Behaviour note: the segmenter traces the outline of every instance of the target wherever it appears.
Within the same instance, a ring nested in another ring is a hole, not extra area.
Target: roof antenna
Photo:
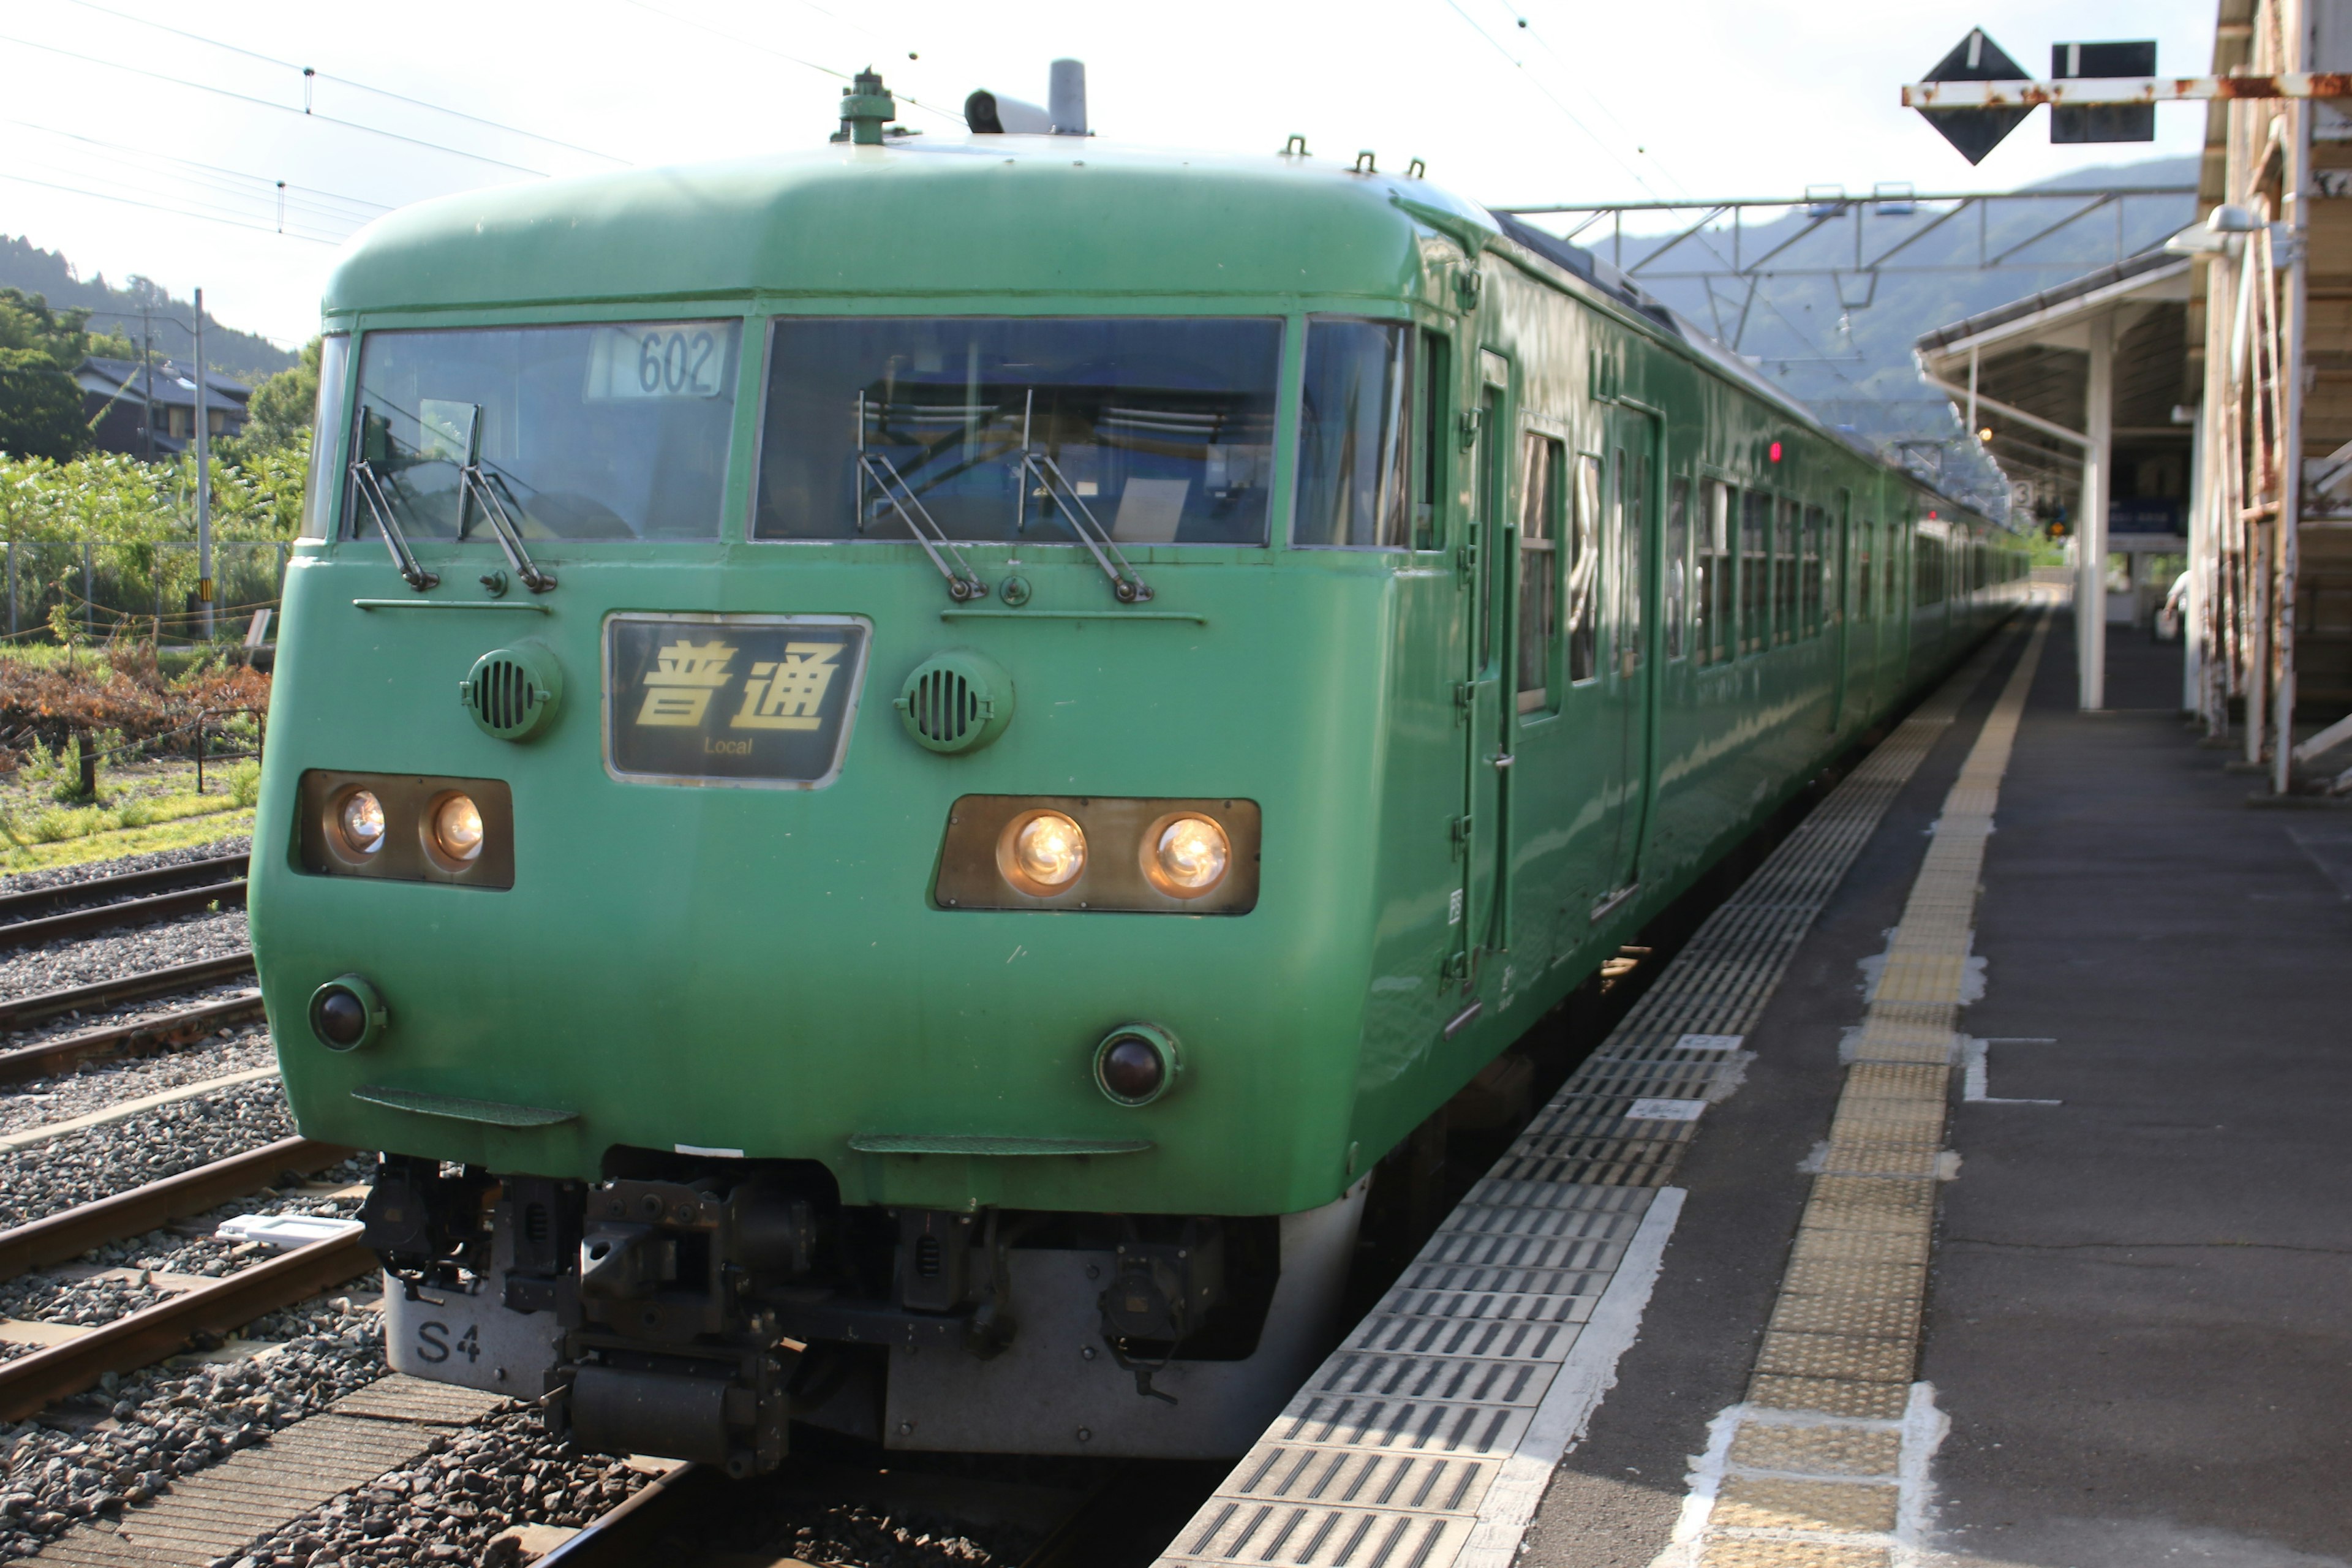
[[[1054,59],[1050,67],[1048,109],[1053,134],[1086,137],[1091,133],[1088,126],[1085,64],[1075,58]]]

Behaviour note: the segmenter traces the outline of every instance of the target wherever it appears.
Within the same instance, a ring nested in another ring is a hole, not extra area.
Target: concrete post
[[[198,584],[201,636],[208,643],[214,636],[215,595],[210,510],[207,384],[204,353],[204,308],[202,289],[194,289],[195,379],[194,383],[197,536],[199,575]]]
[[[2183,646],[2182,712],[2204,714],[2204,674],[2207,592],[2205,556],[2211,547],[2213,527],[2206,489],[2208,470],[2206,404],[2201,401],[2193,408],[2191,426],[2191,456],[2187,519],[2187,561],[2188,594],[2180,610],[2179,626]]]
[[[2081,490],[2081,513],[2075,531],[2077,554],[2076,612],[2078,648],[2078,707],[2084,711],[2104,708],[2106,523],[2112,458],[2113,398],[2113,315],[2103,313],[2089,322],[2089,361],[2086,385],[2085,449]]]

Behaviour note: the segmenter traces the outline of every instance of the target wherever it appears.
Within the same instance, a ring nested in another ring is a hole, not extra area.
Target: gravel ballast
[[[0,1152],[0,1226],[20,1225],[76,1205],[119,1193],[290,1136],[294,1130],[279,1081],[266,1078],[155,1108],[136,1116],[69,1133],[22,1149]]]
[[[0,875],[0,895],[10,895],[72,885],[106,877],[132,874],[227,856],[250,854],[250,837],[239,835],[206,844],[107,859],[84,862],[70,866]]]
[[[18,998],[234,954],[248,947],[246,910],[239,906],[80,937],[64,939],[0,956],[0,996]]]
[[[0,1133],[16,1133],[98,1112],[120,1102],[236,1073],[276,1065],[276,1050],[266,1026],[257,1021],[233,1028],[205,1044],[153,1056],[114,1062],[84,1064],[78,1071],[51,1079],[35,1080],[0,1091]]]
[[[269,1355],[178,1369],[158,1367],[108,1380],[100,1390],[46,1414],[52,1421],[67,1414],[106,1423],[83,1432],[30,1421],[0,1432],[7,1454],[5,1482],[0,1482],[0,1556],[26,1557],[77,1523],[154,1497],[176,1476],[194,1475],[383,1374],[380,1315],[353,1309],[348,1297],[321,1297],[260,1321],[251,1332],[287,1336]]]

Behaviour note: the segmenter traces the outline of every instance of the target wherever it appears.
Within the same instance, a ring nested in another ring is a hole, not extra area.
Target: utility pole
[[[152,329],[148,306],[142,301],[141,313],[142,325],[142,395],[144,416],[143,435],[144,460],[151,463],[154,460],[154,416],[152,377]]]
[[[207,381],[204,352],[204,310],[202,289],[194,291],[194,425],[200,623],[202,636],[208,643],[215,633],[215,596],[209,489]]]

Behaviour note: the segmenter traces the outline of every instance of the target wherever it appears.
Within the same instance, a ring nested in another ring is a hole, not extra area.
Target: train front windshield
[[[493,500],[526,538],[572,540],[715,539],[719,533],[738,379],[739,321],[709,321],[497,329],[372,331],[362,342],[353,477],[408,538],[481,537]],[[347,504],[355,531],[374,531],[372,506]]]
[[[773,323],[753,537],[803,541],[907,540],[902,511],[919,506],[948,538],[969,542],[1072,543],[1057,501],[1081,505],[1115,541],[1136,544],[1265,545],[1267,536],[1281,322],[1251,319],[783,319]]]

